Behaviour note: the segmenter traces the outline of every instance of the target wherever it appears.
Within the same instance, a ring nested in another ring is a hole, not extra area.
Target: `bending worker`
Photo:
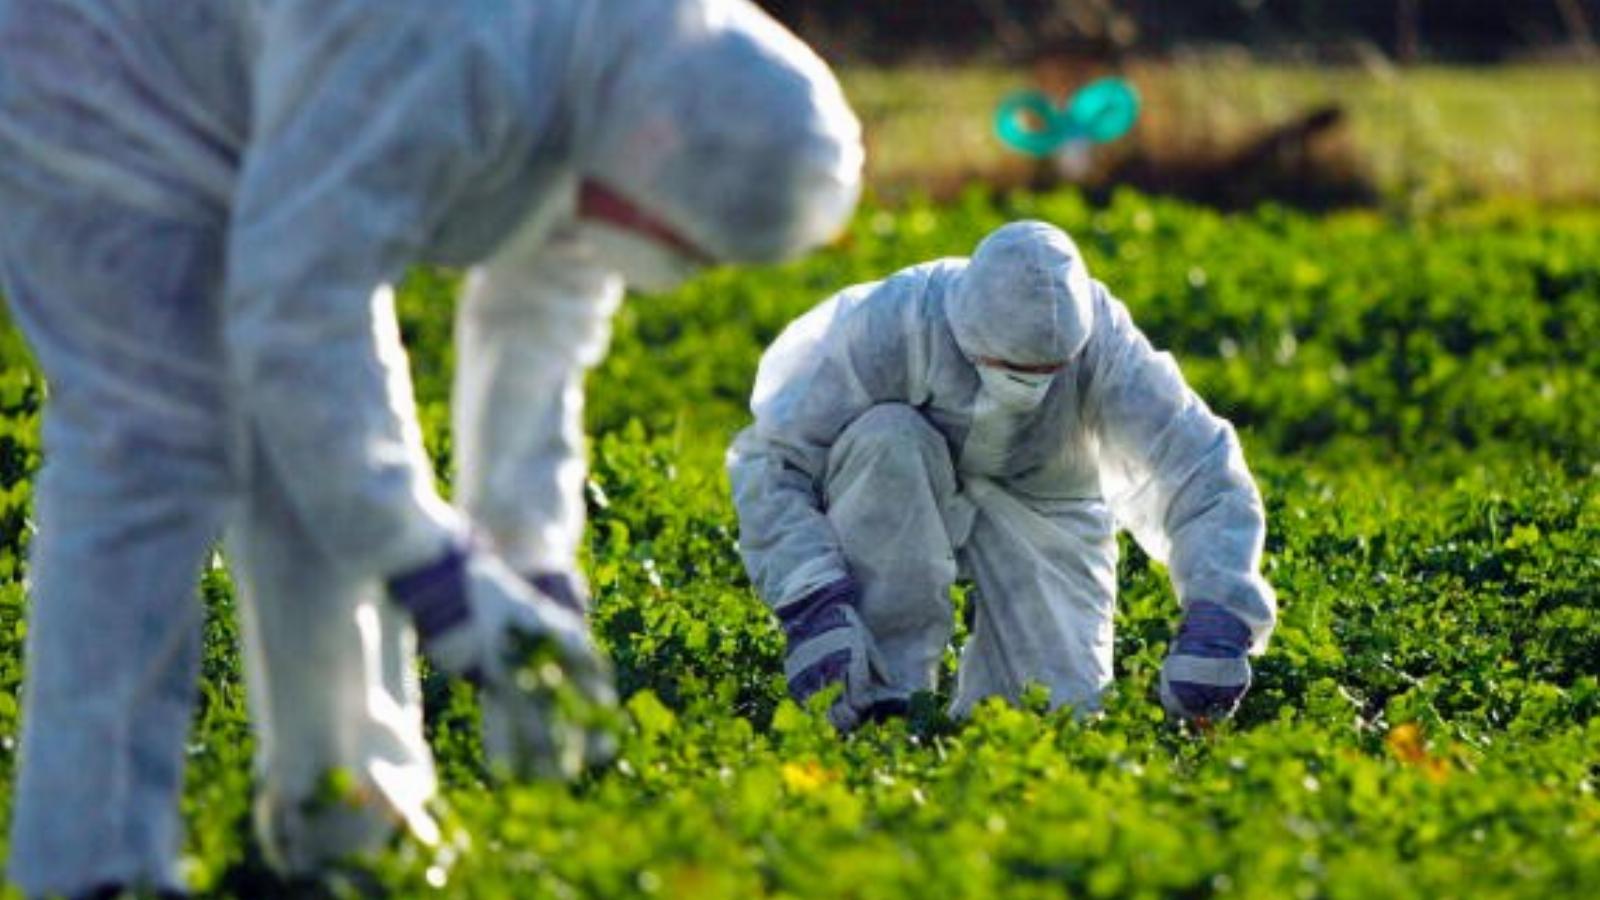
[[[11,308],[50,382],[32,559],[24,723],[8,873],[27,893],[73,895],[119,885],[176,889],[183,759],[202,652],[197,575],[223,530],[237,583],[260,772],[257,824],[270,859],[294,872],[383,843],[400,823],[429,840],[435,776],[424,738],[412,648],[418,643],[437,668],[478,681],[490,754],[517,772],[568,772],[604,749],[578,724],[543,715],[552,698],[513,670],[541,643],[592,702],[611,700],[610,678],[585,626],[575,552],[582,525],[582,377],[603,352],[624,283],[664,288],[704,263],[785,259],[828,239],[855,205],[862,154],[858,125],[824,63],[746,0],[229,0],[0,0],[0,272]],[[389,285],[417,260],[472,266],[457,327],[456,507],[441,500],[423,447]],[[343,803],[311,802],[336,770],[356,778]]]
[[[1250,683],[1247,652],[1262,650],[1275,621],[1275,595],[1259,573],[1264,534],[1263,508],[1233,430],[1188,388],[1170,355],[1154,351],[1118,300],[1089,275],[1074,243],[1059,228],[1021,221],[992,232],[968,259],[942,259],[841,291],[790,325],[762,357],[752,400],[755,423],[738,436],[728,455],[744,559],[758,592],[776,613],[789,640],[786,667],[791,693],[803,700],[829,684],[843,683],[829,718],[846,731],[864,719],[903,710],[913,692],[933,689],[953,624],[948,591],[959,575],[972,580],[973,629],[962,653],[952,712],[959,717],[989,695],[1016,700],[1030,681],[1049,688],[1052,703],[1090,711],[1111,679],[1118,524],[1128,527],[1149,555],[1168,564],[1184,617],[1161,675],[1161,700],[1175,716],[1216,718],[1231,715]]]

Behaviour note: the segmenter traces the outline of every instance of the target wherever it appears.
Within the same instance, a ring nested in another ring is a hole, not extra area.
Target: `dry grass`
[[[1480,68],[1428,67],[1398,69],[1382,65],[1331,67],[1265,65],[1234,54],[1191,54],[1166,63],[1136,63],[1127,71],[1145,99],[1145,114],[1135,134],[1102,154],[1111,160],[1136,154],[1148,160],[1177,162],[1222,158],[1268,128],[1323,104],[1338,104],[1346,114],[1335,155],[1354,159],[1386,191],[1424,184],[1438,190],[1570,204],[1600,202],[1600,68],[1575,64]],[[846,67],[842,77],[869,130],[872,182],[890,194],[913,186],[935,190],[974,178],[1013,180],[1030,167],[993,138],[990,119],[996,103],[1007,91],[1039,84],[1032,73],[989,66],[944,67],[920,65],[890,68]]]

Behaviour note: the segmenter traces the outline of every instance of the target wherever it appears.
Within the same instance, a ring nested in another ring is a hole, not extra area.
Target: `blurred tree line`
[[[1485,62],[1556,51],[1594,59],[1594,29],[1600,22],[1600,0],[921,0],[757,0],[831,55],[887,61],[915,55],[1000,55],[1025,58],[1054,53],[1113,55],[1125,52],[1162,52],[1185,44],[1224,42],[1244,44],[1264,52],[1308,52],[1336,57],[1354,47],[1374,48],[1400,61],[1432,60]]]

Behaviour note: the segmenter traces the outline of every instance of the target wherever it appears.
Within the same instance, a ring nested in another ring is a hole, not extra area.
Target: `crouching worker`
[[[607,749],[583,722],[552,717],[552,692],[519,674],[541,645],[592,704],[612,702],[610,675],[585,626],[575,552],[582,527],[582,374],[601,356],[624,283],[663,288],[705,263],[781,260],[828,239],[856,201],[862,157],[857,123],[825,64],[746,0],[515,0],[460,4],[420,0],[0,0],[0,281],[49,383],[31,562],[23,728],[7,873],[26,894],[72,896],[179,887],[180,789],[202,655],[198,574],[222,532],[236,581],[258,759],[257,829],[272,863],[295,873],[381,846],[403,828],[428,841],[438,832],[426,808],[436,789],[412,657],[419,646],[438,670],[478,682],[489,754],[512,772],[566,774]],[[419,260],[471,267],[457,328],[456,505],[439,496],[422,442],[390,284]],[[316,802],[332,773],[352,779],[346,802]]]
[[[1275,595],[1259,573],[1264,534],[1264,511],[1233,430],[1187,386],[1171,356],[1153,349],[1108,289],[1091,279],[1071,238],[1048,224],[1019,221],[989,234],[970,258],[937,260],[840,292],[789,325],[761,360],[752,402],[756,422],[737,437],[728,459],[741,530],[741,550],[752,580],[788,636],[786,671],[792,695],[802,700],[834,682],[844,687],[829,716],[844,731],[869,718],[903,711],[912,692],[933,689],[953,624],[948,592],[958,576],[971,579],[974,628],[961,656],[952,714],[962,716],[989,695],[1016,700],[1031,681],[1048,687],[1052,704],[1092,710],[1111,678],[1118,524],[1128,528],[1151,557],[1167,563],[1184,615],[1160,677],[1160,700],[1175,717],[1218,718],[1232,714],[1251,682],[1247,653],[1262,650],[1275,621]]]

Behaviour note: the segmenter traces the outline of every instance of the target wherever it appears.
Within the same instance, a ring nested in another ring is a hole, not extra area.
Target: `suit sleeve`
[[[476,67],[465,35],[451,15],[428,21],[424,4],[383,4],[371,0],[283,1],[262,13],[251,141],[244,156],[229,237],[224,329],[243,445],[257,448],[288,484],[292,502],[329,555],[363,571],[385,576],[434,558],[462,526],[438,495],[420,439],[407,361],[396,336],[389,284],[423,253],[454,198],[461,194],[497,143],[496,114],[505,104]]]
[[[587,371],[601,359],[609,342],[611,318],[623,296],[621,278],[599,266],[579,241],[563,230],[531,247],[511,245],[471,272],[457,319],[457,363],[453,411],[457,474],[455,489],[457,503],[473,522],[488,529],[501,556],[522,573],[575,571],[585,513],[582,489],[587,469],[583,441],[583,385]]]
[[[1083,376],[1088,378],[1086,413],[1098,439],[1102,487],[1117,519],[1152,557],[1166,564],[1181,604],[1209,599],[1235,614],[1251,628],[1253,649],[1263,650],[1276,620],[1275,593],[1260,573],[1265,531],[1264,507],[1232,425],[1212,412],[1184,380],[1171,354],[1156,351],[1132,322],[1124,306],[1097,284],[1095,329],[1085,355]]]

